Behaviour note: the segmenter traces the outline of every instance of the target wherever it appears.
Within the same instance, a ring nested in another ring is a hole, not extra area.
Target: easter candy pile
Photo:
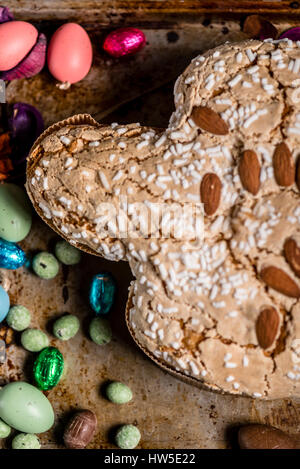
[[[41,72],[47,62],[48,70],[58,82],[56,86],[64,91],[72,85],[85,78],[91,69],[93,58],[93,51],[91,41],[87,32],[77,23],[66,23],[59,27],[53,34],[47,47],[47,39],[44,33],[39,31],[35,26],[28,22],[15,20],[11,11],[5,7],[0,7],[0,79],[8,82],[13,80],[32,77]],[[2,104],[3,111],[3,128],[0,137],[0,181],[16,175],[23,174],[28,153],[34,141],[44,130],[43,118],[37,109],[26,103],[16,103],[12,105]],[[103,51],[112,57],[117,58],[137,53],[146,45],[146,39],[144,33],[136,28],[128,27],[119,29],[109,32],[102,45]]]
[[[50,40],[49,46],[47,51],[47,40],[45,35],[37,30],[35,26],[25,21],[15,21],[13,16],[9,9],[4,7],[0,7],[0,78],[9,81],[16,79],[32,77],[40,72],[44,67],[46,60],[50,72],[57,80],[71,84],[79,81],[85,77],[89,71],[92,63],[92,46],[88,35],[84,29],[79,25],[74,23],[68,23],[63,25],[55,32]]]
[[[7,325],[21,334],[20,339],[21,345],[28,351],[36,354],[32,372],[35,387],[28,383],[20,382],[7,384],[0,392],[0,438],[7,438],[11,432],[11,427],[21,432],[12,439],[12,449],[39,449],[41,445],[36,433],[44,432],[52,426],[54,417],[51,405],[41,391],[48,391],[58,384],[64,372],[64,359],[58,348],[49,346],[49,339],[46,333],[39,329],[30,327],[31,319],[31,312],[23,305],[10,305],[9,295],[4,288],[0,285],[0,323],[6,318]],[[31,208],[25,193],[19,186],[5,182],[0,187],[0,257],[0,268],[13,269],[28,265],[27,255],[16,243],[23,240],[30,232],[32,220]],[[95,344],[102,345],[109,343],[112,337],[112,332],[107,318],[114,304],[116,293],[116,281],[109,272],[101,272],[91,278],[89,293],[89,303],[92,310],[96,315],[91,321],[89,329],[90,337]],[[55,277],[59,270],[59,262],[69,266],[78,264],[81,259],[81,252],[62,239],[55,244],[54,254],[47,252],[38,252],[31,261],[32,271],[42,279],[50,279]],[[67,426],[63,436],[65,444],[68,448],[83,448],[87,446],[95,434],[97,423],[96,415],[91,410],[83,410],[75,414]],[[53,323],[53,334],[58,340],[65,341],[72,339],[78,332],[81,323],[75,315],[65,314]],[[128,386],[120,382],[110,382],[106,389],[106,398],[115,404],[127,404],[132,398],[132,392]],[[138,444],[140,437],[138,429],[130,424],[119,428],[115,438],[116,444],[121,448],[132,448]],[[34,405],[30,407],[26,404],[33,395]],[[13,400],[18,400],[18,406],[12,406]],[[79,423],[81,431],[77,433]]]

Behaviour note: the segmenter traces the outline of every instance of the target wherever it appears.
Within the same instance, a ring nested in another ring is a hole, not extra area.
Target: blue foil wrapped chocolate
[[[104,315],[108,314],[112,307],[114,302],[116,290],[116,283],[114,277],[108,272],[101,272],[94,276],[93,277],[90,286],[89,295],[89,299],[90,305],[96,314],[97,315]]]
[[[12,242],[4,240],[5,239],[0,238],[0,268],[10,269],[14,270],[24,265],[26,261],[26,255],[24,251],[16,244]]]

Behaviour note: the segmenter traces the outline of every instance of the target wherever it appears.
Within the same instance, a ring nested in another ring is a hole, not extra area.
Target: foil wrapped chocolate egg
[[[103,44],[103,49],[110,55],[116,58],[136,53],[144,47],[146,43],[146,38],[143,32],[136,28],[129,27],[125,28],[120,28],[109,33],[105,40]]]
[[[22,266],[26,263],[27,258],[25,253],[18,245],[14,243],[0,238],[0,268],[2,268],[14,270]]]
[[[300,27],[294,27],[285,31],[280,35],[279,39],[289,39],[293,41],[299,41],[300,39]]]
[[[57,385],[62,375],[64,367],[64,361],[63,357],[61,353],[57,348],[53,347],[45,347],[39,354],[34,363],[33,371],[34,377],[37,387],[41,390],[45,391],[51,389]]]
[[[89,301],[92,308],[97,315],[103,315],[108,314],[112,307],[114,302],[116,290],[116,285],[115,281],[113,277],[110,273],[106,272],[101,272],[93,277],[90,285],[89,296]]]

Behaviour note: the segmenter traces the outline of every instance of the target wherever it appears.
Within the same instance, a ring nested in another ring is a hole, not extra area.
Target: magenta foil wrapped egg
[[[291,28],[285,31],[280,35],[279,39],[289,39],[293,41],[300,41],[300,27],[293,27],[295,28]]]
[[[127,28],[120,28],[109,33],[105,40],[103,44],[103,49],[110,55],[117,58],[120,57],[137,53],[139,51],[145,46],[146,42],[146,38],[143,32],[136,28],[129,27]]]

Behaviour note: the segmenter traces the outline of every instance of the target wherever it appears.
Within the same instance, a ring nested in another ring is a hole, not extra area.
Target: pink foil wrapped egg
[[[38,35],[37,29],[29,23],[22,21],[9,21],[4,23],[0,24],[0,71],[7,71],[17,66],[31,50],[36,43]]]
[[[119,57],[127,55],[136,53],[144,47],[146,43],[146,38],[143,32],[136,28],[129,27],[127,28],[121,28],[116,30],[109,33],[105,40],[103,44],[103,49],[110,55],[114,57]]]
[[[88,73],[91,67],[93,55],[92,46],[90,39],[86,31],[79,25],[75,23],[66,23],[59,28],[53,35],[49,44],[47,56],[47,62],[50,73],[60,82],[72,84],[82,80]]]

